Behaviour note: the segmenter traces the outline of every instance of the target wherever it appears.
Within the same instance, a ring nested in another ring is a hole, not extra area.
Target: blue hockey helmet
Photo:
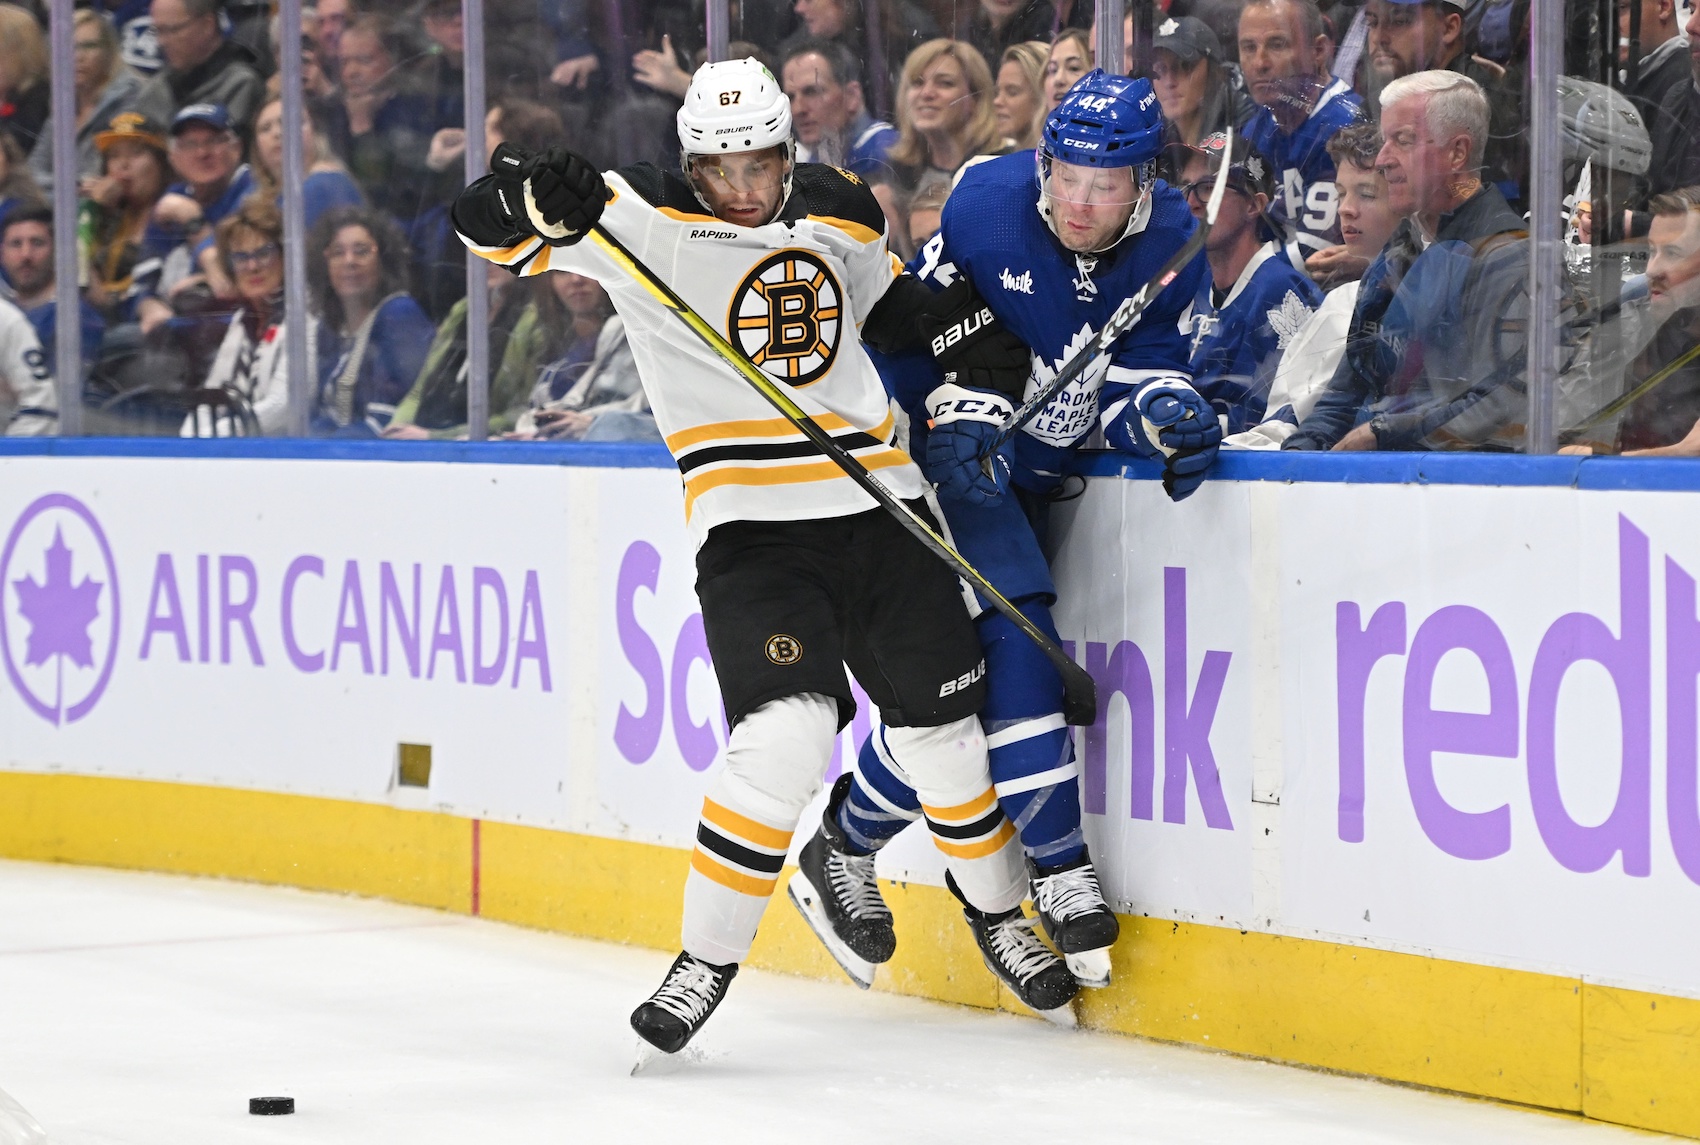
[[[1108,168],[1143,165],[1156,159],[1160,152],[1163,126],[1161,112],[1154,90],[1147,79],[1113,75],[1097,68],[1079,79],[1045,120],[1040,149],[1057,160],[1076,165]]]

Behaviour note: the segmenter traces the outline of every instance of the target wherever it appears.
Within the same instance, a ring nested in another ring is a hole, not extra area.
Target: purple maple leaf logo
[[[30,576],[13,582],[19,598],[19,610],[32,626],[26,644],[25,665],[42,665],[52,656],[69,657],[77,666],[94,667],[89,627],[98,615],[98,601],[103,585],[85,575],[80,584],[73,584],[71,551],[64,543],[61,530],[56,528],[54,540],[45,552],[46,574],[44,582],[39,584]],[[62,692],[63,665],[61,661],[60,672]]]

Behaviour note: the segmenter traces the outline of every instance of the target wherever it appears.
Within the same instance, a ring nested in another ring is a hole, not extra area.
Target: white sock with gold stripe
[[[977,718],[970,717],[955,723],[931,728],[891,727],[884,731],[892,756],[901,762],[918,795],[932,836],[964,896],[975,908],[993,915],[1018,907],[1026,893],[1026,873],[1018,834],[999,808],[988,770],[986,741]]]
[[[723,767],[704,802],[685,890],[682,949],[711,964],[738,963],[746,958],[768,900],[776,886],[795,828],[806,805],[819,789],[830,758],[838,721],[837,702],[821,694],[802,694],[768,702],[746,716],[733,731]]]

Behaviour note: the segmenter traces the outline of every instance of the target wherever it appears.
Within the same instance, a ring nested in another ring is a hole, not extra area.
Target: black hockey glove
[[[578,242],[599,220],[608,198],[607,186],[596,167],[572,151],[556,147],[534,155],[505,142],[492,155],[492,167],[503,208],[513,220],[514,230],[535,234],[551,245],[565,246]]]
[[[1031,370],[1031,354],[1026,344],[1001,324],[967,279],[961,279],[932,297],[917,321],[940,368],[962,386],[999,393],[1018,405],[1023,400]]]

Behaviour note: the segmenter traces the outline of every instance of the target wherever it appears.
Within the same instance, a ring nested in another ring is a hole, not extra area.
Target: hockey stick
[[[1062,678],[1064,689],[1064,712],[1067,723],[1078,726],[1093,724],[1096,714],[1096,691],[1094,679],[946,542],[940,535],[891,492],[808,415],[779,385],[704,319],[616,238],[599,224],[592,227],[589,236],[617,264],[741,376],[827,457],[868,493],[906,529],[1017,626],[1043,652]]]
[[[1591,428],[1622,412],[1691,362],[1700,357],[1700,345],[1695,345],[1633,388],[1574,425],[1568,428],[1566,432],[1574,432]]]
[[[990,455],[995,453],[1062,390],[1085,372],[1097,357],[1108,352],[1110,346],[1137,323],[1148,305],[1203,248],[1217,217],[1227,182],[1225,175],[1231,160],[1234,135],[1231,127],[1226,130],[1226,140],[1215,183],[1206,206],[1205,216],[1189,239],[1163,267],[1134,294],[1123,301],[1095,337],[1079,350],[1049,383],[1021,405],[1004,425],[984,453],[983,460],[989,471]]]

